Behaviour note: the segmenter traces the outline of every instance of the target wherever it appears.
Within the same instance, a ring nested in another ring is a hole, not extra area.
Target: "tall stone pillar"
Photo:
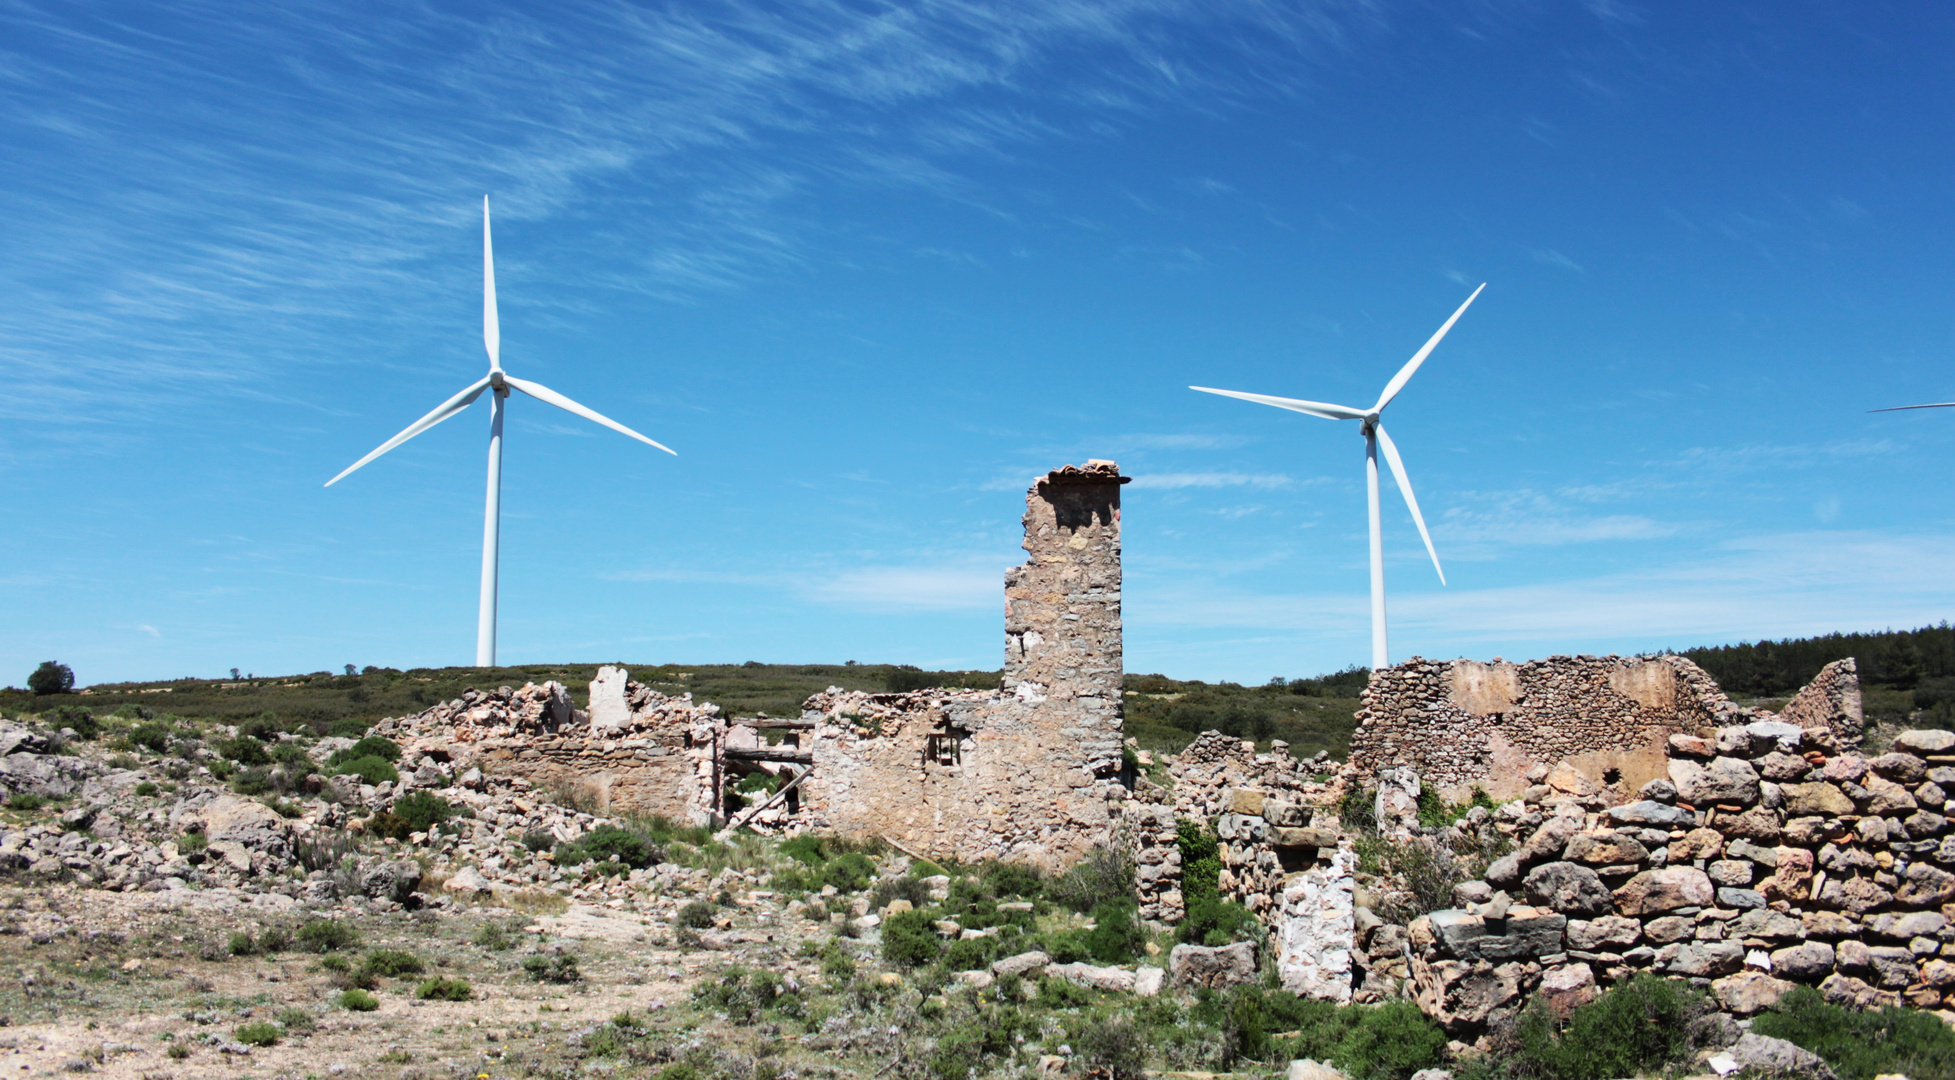
[[[1063,742],[1076,747],[1090,770],[1103,776],[1120,768],[1123,662],[1121,604],[1120,487],[1132,479],[1121,475],[1114,461],[1090,460],[1083,469],[1068,465],[1038,480],[1028,492],[1023,546],[1030,555],[1025,564],[1006,571],[1006,649],[1003,690]]]

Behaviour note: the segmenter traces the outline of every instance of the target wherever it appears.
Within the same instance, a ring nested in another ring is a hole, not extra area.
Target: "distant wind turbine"
[[[495,665],[497,608],[499,517],[504,401],[512,388],[671,454],[675,451],[544,386],[505,374],[499,362],[499,326],[494,281],[488,198],[484,197],[484,281],[483,334],[489,361],[488,373],[327,482],[326,488],[404,442],[463,411],[486,390],[492,390],[476,666],[489,668]]]
[[[1869,410],[1870,413],[1936,408],[1955,407],[1955,401],[1945,403],[1936,403],[1884,408],[1880,409]]]
[[[1399,453],[1380,422],[1383,409],[1394,399],[1486,285],[1482,284],[1387,384],[1377,402],[1368,411],[1332,404],[1194,386],[1190,389],[1269,405],[1331,420],[1359,420],[1366,443],[1366,471],[1368,499],[1373,671],[1389,666],[1377,453],[1381,445],[1392,473],[1417,526],[1443,586],[1444,575]]]

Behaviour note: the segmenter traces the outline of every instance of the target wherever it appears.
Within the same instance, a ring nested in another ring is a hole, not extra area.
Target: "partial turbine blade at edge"
[[[536,383],[505,376],[507,384],[531,396],[597,423],[676,456],[675,451],[548,388]]]
[[[1377,412],[1385,408],[1410,379],[1464,312],[1487,285],[1483,282],[1393,378],[1385,388],[1373,410]]]
[[[490,223],[489,199],[485,194],[484,201],[484,303],[483,324],[485,345],[493,370],[499,369],[499,319],[495,291]]]
[[[473,402],[489,385],[489,376],[483,378],[462,391],[356,462],[327,482],[324,486],[329,487],[344,477],[397,446],[460,412]]]
[[[1934,408],[1955,407],[1955,402],[1938,403],[1915,405],[1868,410],[1871,413],[1894,411],[1903,411]]]
[[[1362,419],[1365,415],[1362,411],[1339,405],[1196,386],[1189,386],[1193,390],[1263,404],[1333,420]]]
[[[1446,584],[1444,574],[1416,499],[1408,476],[1396,447],[1381,425],[1374,425],[1379,443],[1392,473],[1416,524],[1442,584]]]

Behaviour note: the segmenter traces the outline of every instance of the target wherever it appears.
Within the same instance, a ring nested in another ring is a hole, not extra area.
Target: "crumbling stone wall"
[[[1891,752],[1871,759],[1840,747],[1833,728],[1759,719],[1702,736],[1675,734],[1666,740],[1667,775],[1644,784],[1636,801],[1612,805],[1599,793],[1580,795],[1537,782],[1491,817],[1523,842],[1476,881],[1455,890],[1459,907],[1420,917],[1409,929],[1416,1000],[1457,1036],[1469,1038],[1512,1017],[1537,989],[1558,1009],[1582,1004],[1603,985],[1645,969],[1707,985],[1726,1010],[1747,1015],[1768,1007],[1796,983],[1815,984],[1829,1000],[1860,1007],[1903,1003],[1955,1017],[1955,845],[1943,812],[1955,787],[1955,733],[1913,730],[1898,737]]]
[[[1122,697],[1120,487],[1129,481],[1112,461],[1090,461],[1083,469],[1068,465],[1036,481],[1027,493],[1023,544],[1029,559],[1006,573],[1006,649],[1001,692],[928,690],[907,694],[863,694],[831,689],[805,703],[813,771],[803,787],[806,825],[854,835],[880,835],[917,854],[965,859],[1001,858],[1060,868],[1113,841],[1128,789],[1121,782]]]
[[[1268,753],[1257,754],[1254,742],[1207,731],[1169,761],[1175,816],[1214,824],[1222,865],[1219,894],[1265,916],[1279,905],[1285,879],[1316,862],[1320,850],[1337,847],[1336,831],[1315,827],[1318,814],[1327,813],[1335,800],[1335,784],[1316,762],[1299,762],[1289,754],[1287,744],[1276,740]]]
[[[592,711],[572,710],[565,688],[556,682],[469,693],[413,716],[382,721],[374,730],[402,743],[408,757],[419,755],[496,774],[526,778],[536,788],[561,794],[598,813],[660,815],[694,824],[712,821],[720,784],[719,748],[727,727],[717,705],[693,702],[690,694],[675,699],[629,679],[623,668],[605,667],[592,684]]]
[[[1683,657],[1557,656],[1522,663],[1414,660],[1376,672],[1364,692],[1349,764],[1358,777],[1370,777],[1389,767],[1406,766],[1457,802],[1478,786],[1497,799],[1511,799],[1525,786],[1524,776],[1534,765],[1567,763],[1597,783],[1627,793],[1666,771],[1665,740],[1672,733],[1696,733],[1766,715],[1731,703],[1702,669]],[[1856,746],[1862,722],[1856,676],[1850,661],[1830,666],[1790,706],[1805,724],[1828,727],[1836,737]]]

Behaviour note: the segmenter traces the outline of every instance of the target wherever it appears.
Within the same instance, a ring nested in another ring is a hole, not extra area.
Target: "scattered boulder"
[[[1221,989],[1254,981],[1256,974],[1255,946],[1248,942],[1239,942],[1228,946],[1209,947],[1180,944],[1171,949],[1168,970],[1173,984],[1178,987],[1203,987]]]

